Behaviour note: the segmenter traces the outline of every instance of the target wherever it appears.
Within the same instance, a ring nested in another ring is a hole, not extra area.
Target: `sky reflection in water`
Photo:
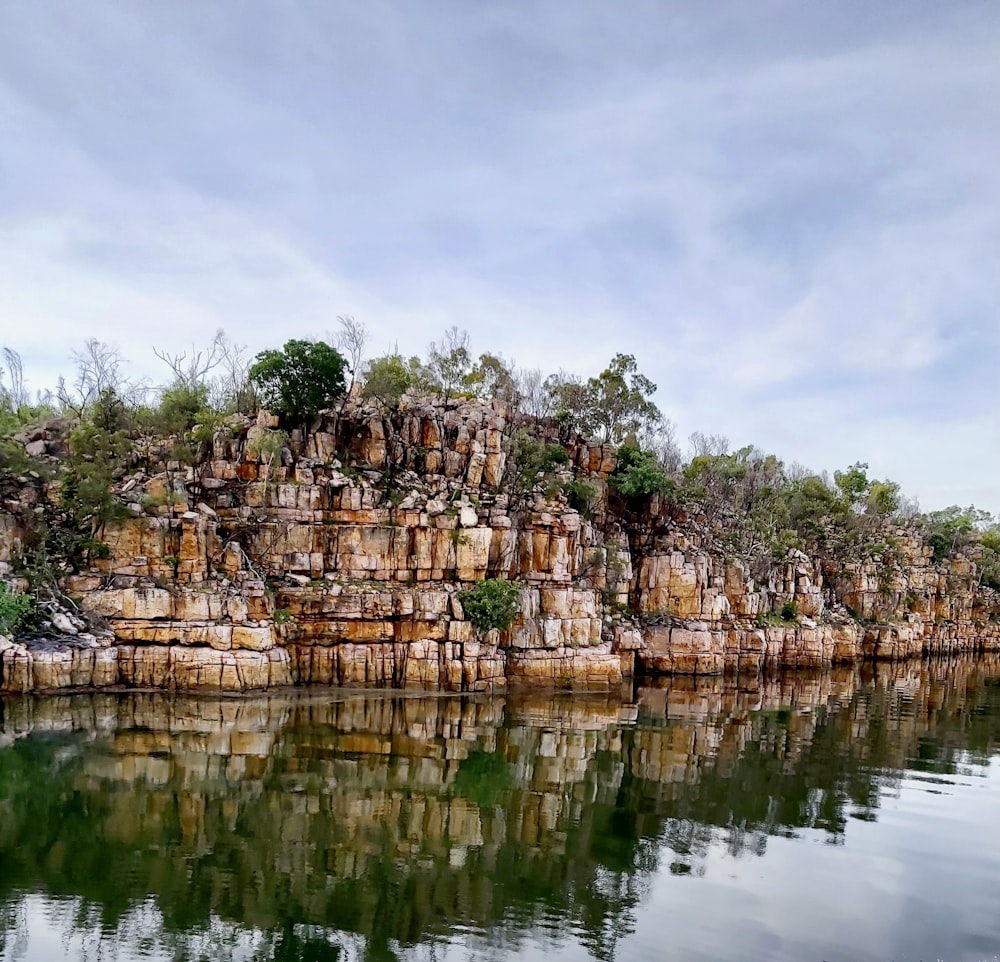
[[[143,694],[6,699],[0,719],[0,959],[45,962],[57,958],[358,960],[563,959],[993,960],[1000,951],[1000,662],[996,658],[781,676],[761,681],[677,679],[618,697],[526,695],[492,699],[328,692],[235,699]]]

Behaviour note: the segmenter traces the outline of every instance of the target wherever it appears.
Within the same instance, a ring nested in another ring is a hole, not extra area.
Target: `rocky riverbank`
[[[610,689],[635,675],[745,673],[1000,649],[997,593],[979,586],[975,557],[959,554],[936,563],[918,533],[890,525],[894,559],[840,559],[791,551],[759,571],[721,547],[709,524],[656,497],[639,517],[618,510],[607,481],[617,467],[614,447],[565,438],[564,481],[584,478],[595,494],[589,505],[574,507],[565,483],[517,485],[511,462],[512,414],[502,402],[412,402],[391,417],[355,399],[272,451],[278,421],[268,414],[234,420],[193,467],[170,459],[167,446],[145,452],[145,467],[118,478],[115,492],[126,516],[101,532],[107,550],[86,569],[60,578],[66,601],[38,638],[0,639],[0,691],[22,692],[111,687],[244,691],[305,684],[485,691],[521,686]],[[0,563],[10,569],[47,503],[59,501],[52,483],[27,476],[5,494],[0,522]],[[479,631],[465,615],[459,592],[488,577],[517,582],[520,611],[509,630]],[[34,456],[56,458],[62,441],[41,431],[27,441]]]

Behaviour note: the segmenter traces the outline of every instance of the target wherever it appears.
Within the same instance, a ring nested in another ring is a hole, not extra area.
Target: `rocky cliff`
[[[190,465],[174,459],[168,443],[148,444],[115,486],[124,516],[101,531],[103,549],[84,570],[63,573],[61,587],[77,607],[53,613],[48,637],[0,641],[0,691],[23,691],[120,685],[155,688],[249,690],[296,684],[387,686],[479,691],[514,685],[611,688],[635,674],[758,672],[764,667],[821,667],[843,662],[1000,649],[997,594],[979,587],[975,558],[960,555],[935,565],[922,538],[904,528],[893,528],[894,559],[841,560],[794,551],[759,572],[723,549],[706,522],[656,498],[638,516],[617,506],[607,483],[616,466],[613,447],[562,438],[569,461],[550,479],[519,477],[511,442],[514,425],[504,404],[412,402],[390,415],[354,400],[323,416],[310,432],[282,435],[270,414],[233,420]],[[59,484],[25,475],[5,494],[0,524],[0,562],[10,572],[59,502]],[[509,579],[520,585],[520,612],[509,630],[479,632],[465,615],[459,591],[487,578]],[[57,457],[61,441],[43,430],[26,440],[35,457]],[[584,478],[596,494],[589,505],[572,508],[567,482]]]

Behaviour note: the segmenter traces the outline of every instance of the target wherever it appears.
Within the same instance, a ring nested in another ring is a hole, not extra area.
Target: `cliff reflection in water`
[[[539,926],[571,933],[597,958],[613,958],[617,942],[630,931],[653,873],[701,874],[712,846],[762,856],[770,838],[818,828],[835,845],[850,835],[850,819],[877,820],[881,797],[896,790],[904,769],[943,774],[986,760],[1000,749],[1000,661],[995,657],[755,679],[744,688],[734,679],[671,680],[662,687],[639,688],[634,700],[542,695],[490,699],[322,693],[237,699],[140,694],[7,699],[0,717],[0,914],[0,956],[24,936],[23,905],[32,893],[77,898],[82,922],[118,929],[153,901],[160,940],[184,957],[186,940],[200,932],[202,957],[212,957],[210,932],[232,926],[257,931],[259,957],[336,958],[339,951],[327,935],[310,936],[304,925],[358,939],[368,958],[391,958],[393,949],[470,930],[512,943]]]

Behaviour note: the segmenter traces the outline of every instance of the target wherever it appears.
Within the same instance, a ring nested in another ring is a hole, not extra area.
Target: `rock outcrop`
[[[611,689],[634,674],[756,672],[766,667],[820,667],[862,660],[1000,649],[997,598],[977,585],[975,560],[959,556],[936,566],[922,540],[902,528],[891,532],[903,558],[891,566],[874,561],[837,564],[794,551],[758,578],[721,550],[702,526],[662,510],[642,539],[609,509],[607,478],[616,466],[612,446],[567,442],[567,454],[598,495],[587,516],[571,507],[562,487],[512,481],[510,412],[500,402],[417,403],[390,417],[352,400],[342,412],[326,414],[306,436],[294,431],[280,454],[262,455],[278,422],[266,413],[217,434],[212,451],[194,468],[147,452],[147,469],[121,478],[117,491],[129,516],[103,530],[108,556],[64,580],[63,589],[86,616],[104,620],[111,634],[55,631],[45,642],[0,640],[0,691],[32,691],[114,686],[243,691],[299,684],[493,691],[513,684]],[[510,630],[480,633],[464,615],[459,591],[489,576],[520,584],[520,613]],[[59,497],[50,485],[25,477],[20,493],[6,498],[0,520],[0,566],[16,558],[38,503]]]

